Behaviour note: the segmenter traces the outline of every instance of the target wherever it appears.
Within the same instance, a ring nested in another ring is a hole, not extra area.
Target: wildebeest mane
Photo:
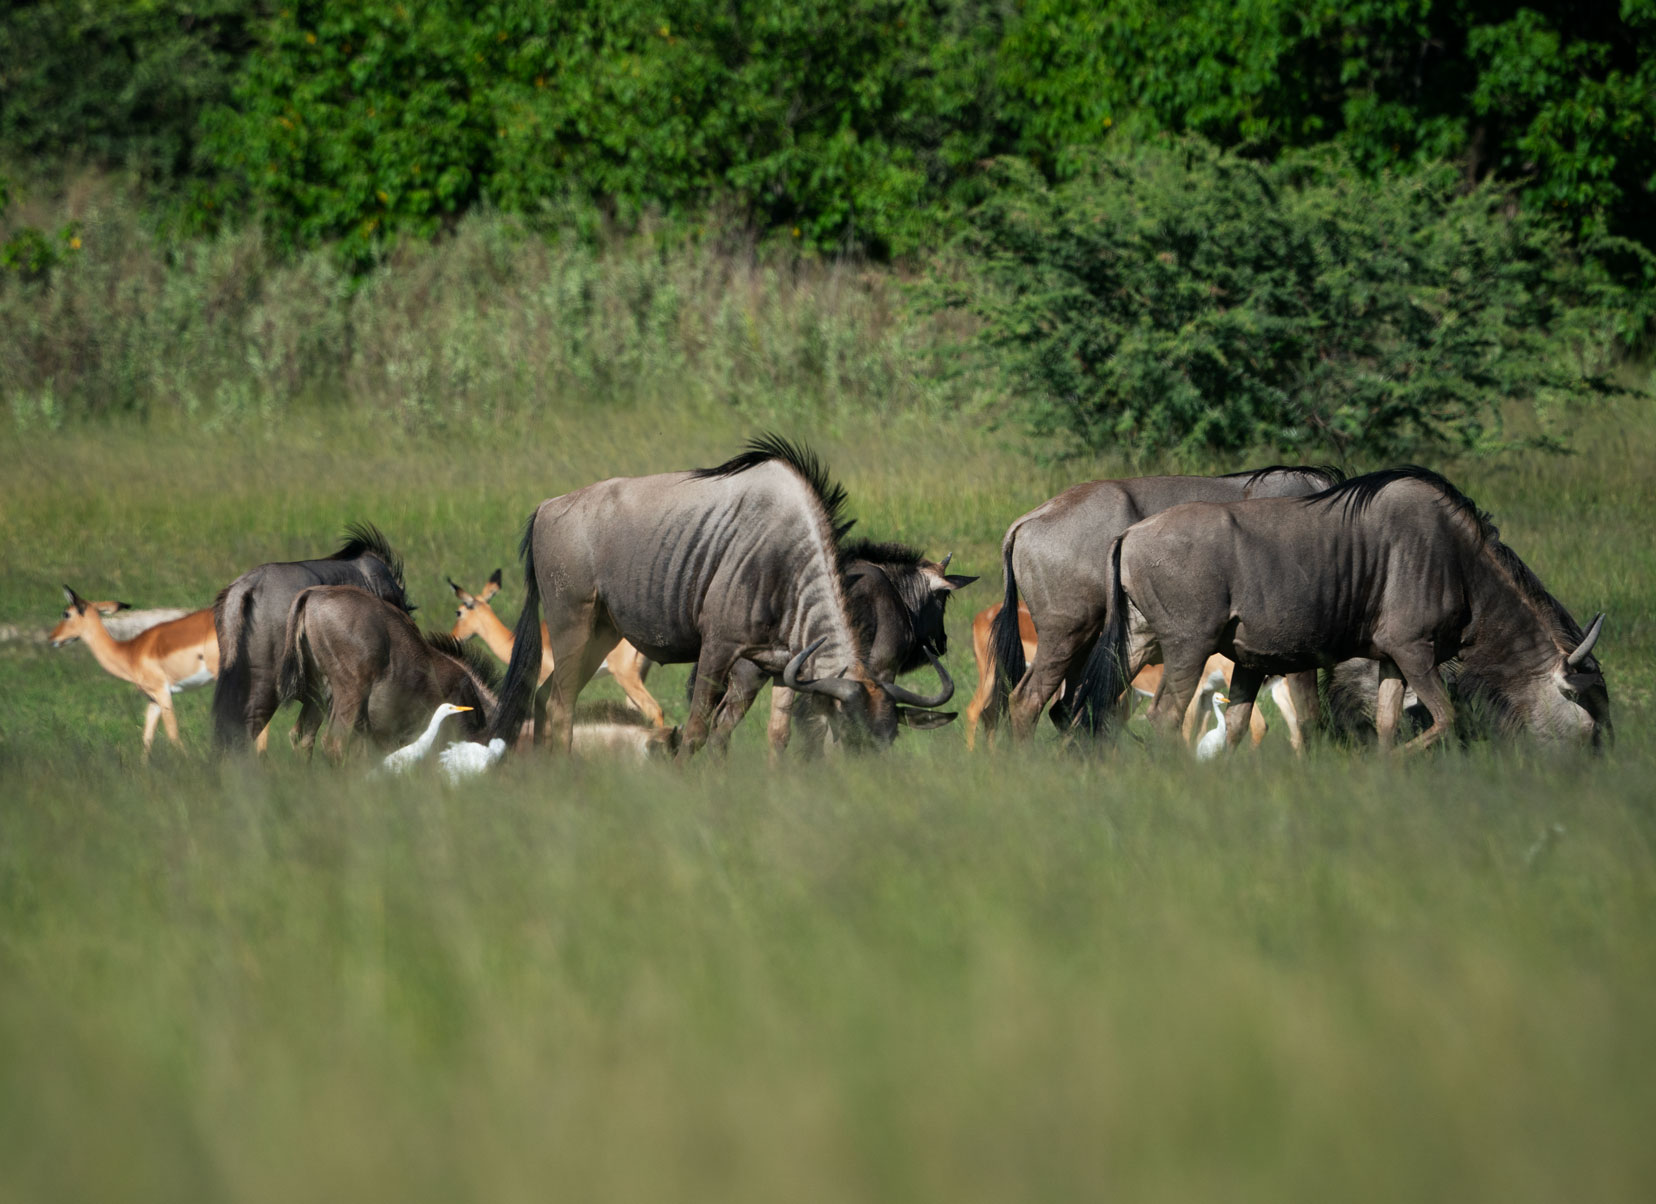
[[[1318,476],[1326,478],[1334,487],[1348,480],[1345,471],[1335,465],[1271,465],[1262,468],[1222,474],[1222,479],[1246,478],[1243,488],[1250,489],[1267,477],[1279,473],[1309,476]]]
[[[856,521],[844,517],[847,495],[843,485],[831,479],[827,468],[816,454],[802,444],[796,444],[775,433],[765,433],[750,440],[738,455],[717,466],[693,470],[691,475],[699,480],[733,476],[775,459],[787,464],[806,481],[821,504],[836,543],[850,530]]]
[[[388,538],[373,523],[353,522],[346,526],[346,542],[327,560],[351,560],[369,554],[382,562],[396,583],[399,596],[388,599],[409,613],[416,609],[407,602],[403,562],[390,545]]]
[[[839,546],[838,560],[842,570],[850,561],[859,560],[910,567],[919,565],[924,555],[917,549],[895,542],[885,542],[868,539],[859,539]]]
[[[1342,504],[1348,517],[1367,509],[1386,487],[1401,481],[1412,480],[1429,485],[1439,493],[1446,508],[1469,524],[1480,546],[1487,550],[1521,595],[1556,622],[1561,636],[1577,644],[1584,634],[1574,619],[1515,552],[1501,541],[1498,529],[1489,515],[1442,475],[1418,465],[1404,465],[1355,477],[1301,500],[1307,505],[1322,502]]]
[[[493,694],[498,694],[501,676],[498,664],[483,648],[469,642],[462,642],[446,632],[430,631],[422,633],[422,637],[428,646],[457,660]]]

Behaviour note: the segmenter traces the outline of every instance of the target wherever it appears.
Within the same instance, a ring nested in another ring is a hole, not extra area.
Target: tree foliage
[[[999,164],[999,185],[971,215],[967,243],[984,270],[956,287],[955,300],[983,318],[985,342],[1034,398],[1037,429],[1064,433],[1084,449],[1226,452],[1269,446],[1375,458],[1487,446],[1500,438],[1502,407],[1510,401],[1554,402],[1605,386],[1599,376],[1563,361],[1555,335],[1580,337],[1583,314],[1593,313],[1592,275],[1570,258],[1564,237],[1541,217],[1502,214],[1503,197],[1489,186],[1462,193],[1452,169],[1365,180],[1340,158],[1293,156],[1274,166],[1256,163],[1191,140],[1175,148],[1077,163],[1070,179],[1053,187],[1020,159]]]

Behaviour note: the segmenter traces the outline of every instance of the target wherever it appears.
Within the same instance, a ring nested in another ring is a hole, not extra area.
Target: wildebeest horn
[[[805,661],[826,642],[827,637],[821,637],[792,658],[784,668],[782,683],[786,688],[804,692],[815,692],[833,697],[842,702],[850,702],[861,689],[855,681],[843,678],[800,680],[798,674]]]
[[[1600,634],[1605,615],[1602,611],[1592,621],[1578,646],[1566,659],[1566,666],[1571,669],[1579,667],[1591,652]]]
[[[939,566],[939,573],[945,573],[952,558],[952,551],[945,555]]]
[[[954,692],[954,682],[942,664],[929,648],[924,648],[925,655],[942,680],[942,688],[938,694],[930,698],[913,693],[893,683],[879,682],[881,688],[896,702],[916,707],[928,709],[938,707],[948,702]]]

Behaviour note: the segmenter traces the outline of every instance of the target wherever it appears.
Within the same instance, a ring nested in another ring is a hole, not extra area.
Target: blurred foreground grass
[[[1523,748],[1480,746],[1400,766],[1326,747],[1296,764],[1275,733],[1261,753],[1208,767],[1133,743],[1096,763],[1042,747],[966,757],[956,731],[905,735],[887,756],[767,769],[751,720],[728,761],[643,769],[519,760],[463,792],[426,778],[384,785],[277,753],[261,769],[206,760],[206,694],[181,698],[188,752],[136,765],[142,702],[78,650],[0,643],[0,1199],[949,1199],[1647,1199],[1655,1185],[1656,888],[1648,684],[1655,669],[1652,423],[1627,409],[1609,413],[1578,455],[1447,467],[1576,614],[1610,610],[1603,657],[1621,741],[1607,758],[1546,760]],[[44,629],[59,607],[58,583],[144,605],[202,605],[242,567],[327,550],[347,520],[378,521],[404,555],[422,621],[451,620],[445,572],[470,585],[506,565],[505,618],[522,595],[511,563],[521,519],[537,500],[599,477],[718,461],[750,430],[745,417],[624,407],[546,412],[531,427],[435,440],[318,416],[202,434],[164,425],[0,436],[0,623]],[[1010,518],[1105,463],[1041,469],[988,437],[901,415],[803,430],[847,483],[867,534],[909,538],[985,577],[951,617],[951,669],[970,690],[969,615],[998,595],[998,540]],[[660,669],[650,683],[671,714],[682,715],[682,668]]]

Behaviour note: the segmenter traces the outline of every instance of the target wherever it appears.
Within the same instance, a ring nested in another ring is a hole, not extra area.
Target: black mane
[[[863,560],[876,563],[911,567],[919,565],[924,558],[923,553],[912,547],[894,542],[884,542],[867,539],[861,539],[841,546],[838,552],[838,560],[842,571],[852,560]]]
[[[692,476],[700,480],[733,476],[772,460],[785,462],[806,481],[821,504],[836,543],[850,530],[856,520],[843,517],[847,495],[842,485],[832,480],[825,465],[807,446],[793,443],[774,433],[767,433],[749,440],[741,453],[718,466],[693,470]]]
[[[456,659],[493,694],[498,694],[501,674],[498,663],[483,649],[469,642],[463,643],[447,632],[430,631],[422,633],[423,640],[433,649]]]
[[[1514,551],[1500,540],[1498,529],[1487,512],[1482,511],[1471,499],[1440,474],[1418,465],[1405,465],[1357,476],[1303,499],[1304,504],[1331,502],[1342,504],[1348,517],[1366,510],[1387,486],[1409,479],[1426,484],[1437,490],[1448,510],[1471,523],[1481,545],[1489,550],[1501,567],[1509,574],[1520,593],[1555,618],[1564,637],[1578,644],[1583,633],[1577,622]]]
[[[392,549],[386,536],[372,523],[351,523],[346,526],[346,542],[328,560],[350,560],[365,555],[372,555],[384,564],[395,580],[400,590],[406,589],[401,558]]]
[[[1226,479],[1245,477],[1244,488],[1251,488],[1265,478],[1278,473],[1292,473],[1310,476],[1314,475],[1324,477],[1336,487],[1348,479],[1343,469],[1333,465],[1271,465],[1261,468],[1236,472],[1222,475]]]

